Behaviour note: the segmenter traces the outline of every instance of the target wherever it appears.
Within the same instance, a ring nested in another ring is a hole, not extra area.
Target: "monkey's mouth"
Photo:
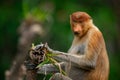
[[[74,32],[74,35],[78,36],[80,33],[78,32]]]

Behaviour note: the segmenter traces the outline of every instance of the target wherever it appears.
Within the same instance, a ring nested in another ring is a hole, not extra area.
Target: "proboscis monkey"
[[[72,31],[74,34],[74,38],[71,46],[68,52],[68,53],[61,52],[53,50],[48,47],[48,50],[54,54],[61,54],[55,57],[55,59],[56,59],[62,62],[63,63],[60,63],[63,69],[65,66],[65,70],[68,75],[68,77],[64,76],[63,75],[59,76],[61,74],[56,74],[50,79],[53,80],[86,80],[108,80],[109,70],[109,62],[108,58],[105,44],[104,39],[101,32],[100,31],[93,23],[93,22],[90,16],[85,12],[74,12],[74,13],[70,15],[70,22]],[[47,64],[42,67],[44,68],[41,68],[41,73],[42,71],[44,72],[45,67],[46,69],[46,71],[51,72],[55,70],[52,66],[51,64]],[[61,76],[61,79],[60,78]]]

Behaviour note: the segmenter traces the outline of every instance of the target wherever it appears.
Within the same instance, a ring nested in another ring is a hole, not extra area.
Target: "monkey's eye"
[[[76,20],[71,20],[75,23],[78,23],[78,21]]]
[[[79,21],[77,22],[82,23],[84,21]]]
[[[82,23],[82,21],[78,20],[77,22],[77,20],[73,20],[74,23]]]

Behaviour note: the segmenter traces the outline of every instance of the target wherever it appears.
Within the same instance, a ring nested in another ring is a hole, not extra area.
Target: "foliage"
[[[38,69],[42,67],[46,64],[51,64],[56,68],[57,68],[60,73],[64,75],[66,75],[66,74],[63,70],[59,62],[55,59],[53,58],[56,56],[61,54],[56,54],[52,53],[49,51],[48,50],[46,46],[48,45],[46,44],[42,44],[42,43],[35,46],[34,45],[33,43],[32,46],[29,52],[30,62],[31,63],[38,66],[35,67]],[[43,73],[46,74],[46,73],[47,72]]]
[[[34,44],[32,44],[32,52],[34,53],[36,51],[36,54],[38,52],[38,53],[43,53],[43,54],[39,54],[40,56],[42,56],[43,59],[43,61],[39,63],[39,65],[38,64],[36,68],[39,68],[42,67],[44,64],[48,64],[48,63],[53,64],[57,69],[59,69],[59,71],[61,74],[66,75],[66,73],[62,69],[58,61],[53,58],[59,54],[56,54],[49,52],[48,50],[47,51],[45,46],[46,46],[46,44],[39,44],[40,45],[34,46]],[[36,51],[36,48],[37,48],[37,51]],[[41,50],[39,50],[40,48]],[[39,46],[39,49],[38,46]],[[42,55],[43,55],[43,56]]]

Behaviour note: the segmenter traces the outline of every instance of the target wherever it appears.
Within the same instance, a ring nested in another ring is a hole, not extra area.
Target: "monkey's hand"
[[[53,49],[50,48],[46,42],[45,47],[46,47],[48,52],[51,53],[53,53]]]
[[[61,52],[50,48],[46,42],[45,46],[47,49],[48,53],[59,55],[64,55],[64,52]]]
[[[37,73],[42,74],[46,74],[59,72],[59,70],[55,68],[55,66],[51,64],[46,64],[42,66],[38,69]]]
[[[59,72],[59,68],[58,70],[53,64],[45,64],[39,68],[38,69],[37,73],[42,74],[44,74],[55,73]],[[63,62],[59,63],[59,64],[64,71],[65,68],[65,64],[66,63]]]

